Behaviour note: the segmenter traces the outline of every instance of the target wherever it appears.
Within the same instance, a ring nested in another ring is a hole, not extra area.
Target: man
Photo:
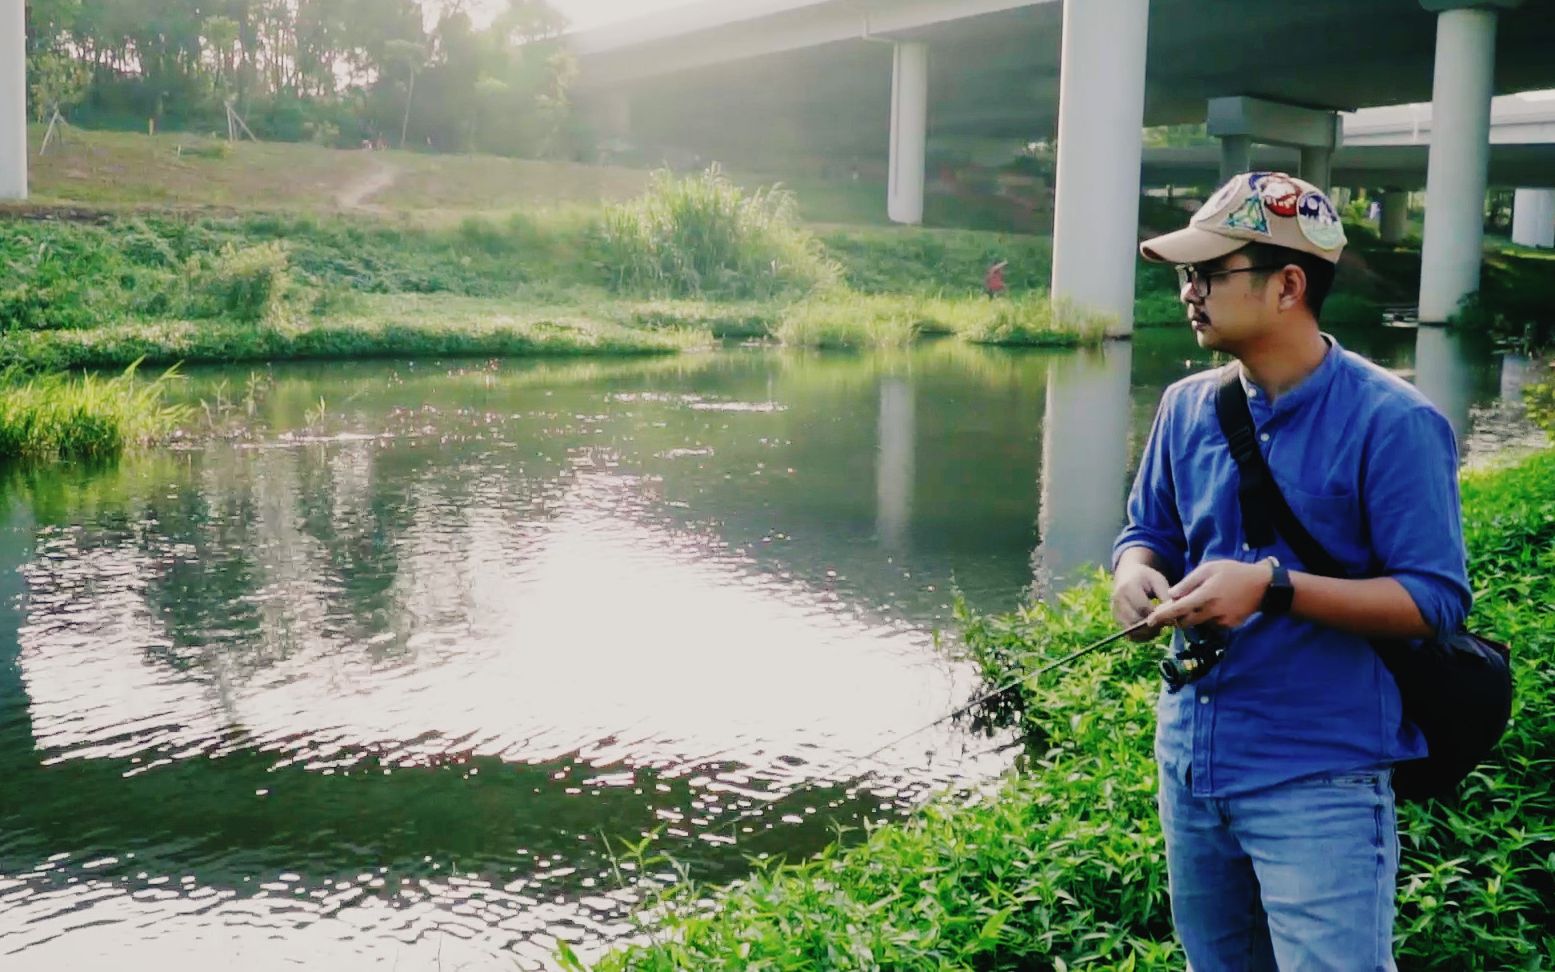
[[[1008,264],[1007,260],[1000,259],[991,265],[985,275],[984,284],[985,294],[990,298],[995,298],[1004,294],[1007,289],[1004,274]]]
[[[1230,634],[1224,658],[1200,680],[1159,700],[1156,750],[1174,922],[1193,971],[1394,969],[1391,942],[1398,850],[1390,767],[1425,754],[1423,737],[1403,717],[1396,683],[1366,640],[1372,636],[1408,638],[1456,630],[1470,607],[1460,520],[1455,442],[1447,420],[1413,387],[1338,345],[1319,330],[1318,317],[1346,240],[1336,210],[1318,187],[1281,173],[1248,173],[1233,178],[1198,211],[1187,228],[1142,243],[1145,259],[1177,264],[1186,313],[1200,346],[1228,354],[1244,387],[1262,451],[1280,490],[1307,531],[1358,580],[1308,574],[1283,537],[1268,547],[1251,546],[1243,529],[1236,467],[1216,417],[1215,398],[1226,372],[1216,368],[1178,382],[1165,392],[1128,503],[1128,524],[1115,544],[1113,610],[1120,624],[1149,623],[1139,640],[1155,637],[1165,627],[1217,626]]]

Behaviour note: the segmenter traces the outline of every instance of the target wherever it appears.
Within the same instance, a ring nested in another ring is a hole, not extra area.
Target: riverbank
[[[763,867],[752,878],[721,890],[682,886],[652,906],[668,916],[642,944],[603,956],[594,967],[605,971],[697,968],[977,969],[1070,968],[1130,970],[1181,968],[1183,957],[1172,936],[1160,834],[1154,808],[1155,770],[1151,755],[1158,646],[1138,646],[1086,659],[1023,691],[1018,709],[1047,742],[1023,772],[976,798],[937,800],[908,823],[878,826],[801,864]],[[1397,951],[1403,968],[1497,969],[1531,967],[1555,949],[1548,904],[1555,892],[1547,857],[1555,850],[1555,786],[1545,768],[1555,739],[1555,620],[1546,597],[1555,581],[1555,451],[1543,451],[1514,465],[1464,476],[1464,517],[1476,603],[1475,629],[1514,646],[1518,697],[1512,727],[1491,764],[1466,781],[1461,805],[1402,808]],[[1108,581],[1100,577],[1068,593],[1056,609],[1037,604],[1000,618],[963,614],[965,639],[989,681],[999,684],[1109,633]],[[562,949],[574,969],[583,964]]]

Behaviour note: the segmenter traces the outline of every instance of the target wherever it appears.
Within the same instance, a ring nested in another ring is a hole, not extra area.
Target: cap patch
[[[1257,195],[1249,197],[1239,208],[1232,211],[1222,222],[1223,227],[1252,232],[1266,236],[1270,235],[1268,220],[1262,201]]]
[[[1297,215],[1301,192],[1298,186],[1282,173],[1276,173],[1263,180],[1257,188],[1265,207],[1271,212],[1280,217],[1292,217]]]
[[[1298,222],[1302,233],[1308,240],[1321,249],[1331,250],[1344,245],[1346,238],[1338,214],[1325,196],[1318,192],[1309,191],[1302,195],[1298,204]]]

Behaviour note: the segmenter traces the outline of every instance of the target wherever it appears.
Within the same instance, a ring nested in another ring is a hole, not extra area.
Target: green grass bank
[[[1162,842],[1154,810],[1153,713],[1159,644],[1097,655],[1022,691],[1008,714],[1041,731],[1047,743],[1027,756],[1027,768],[976,798],[938,800],[907,822],[873,827],[800,864],[759,864],[753,877],[725,889],[680,886],[657,903],[668,919],[647,929],[651,942],[608,954],[594,966],[601,970],[757,969],[912,970],[1180,970],[1184,959],[1172,936]],[[1514,645],[1518,692],[1512,727],[1492,763],[1470,777],[1458,806],[1408,806],[1401,811],[1402,858],[1396,944],[1401,970],[1545,969],[1555,949],[1555,781],[1555,488],[1555,451],[1544,451],[1509,467],[1464,475],[1464,516],[1479,630]],[[990,683],[1002,683],[1111,632],[1107,578],[1101,576],[1069,592],[1057,607],[1034,605],[998,618],[963,614],[965,641]]]

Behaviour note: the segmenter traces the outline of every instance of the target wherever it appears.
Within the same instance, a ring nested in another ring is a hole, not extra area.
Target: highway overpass
[[[925,148],[931,136],[1035,140],[1058,136],[1053,294],[1129,319],[1144,126],[1210,121],[1211,132],[1222,137],[1221,164],[1245,169],[1262,156],[1264,145],[1311,180],[1331,185],[1334,165],[1347,175],[1369,166],[1384,184],[1403,186],[1424,170],[1428,199],[1421,310],[1424,321],[1443,321],[1478,284],[1483,199],[1491,168],[1489,108],[1492,96],[1555,86],[1555,0],[1085,0],[707,0],[642,21],[586,31],[576,37],[585,95],[604,105],[606,117],[718,150],[719,143],[813,145],[845,158],[889,148],[888,212],[900,223],[921,220]],[[1339,113],[1369,106],[1433,102],[1430,144],[1335,155],[1342,145]],[[1547,185],[1541,150],[1497,151],[1497,164],[1516,185]],[[1185,155],[1159,164],[1202,167],[1204,156]]]

